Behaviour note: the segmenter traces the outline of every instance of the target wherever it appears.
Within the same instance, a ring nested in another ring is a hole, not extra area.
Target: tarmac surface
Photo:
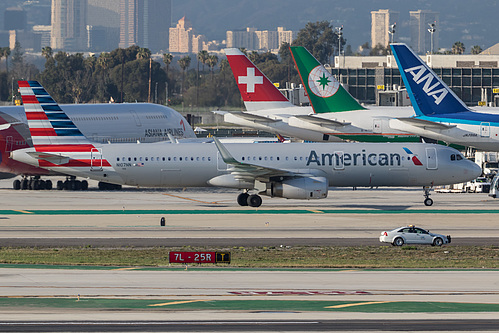
[[[431,270],[419,271],[397,270],[233,270],[187,269],[142,270],[35,268],[0,266],[0,331],[109,331],[124,331],[125,324],[132,331],[321,331],[396,330],[427,331],[433,329],[441,331],[490,331],[498,327],[499,272],[495,270]],[[235,201],[238,191],[215,189],[172,189],[154,190],[129,188],[119,192],[103,192],[92,189],[84,192],[48,191],[10,191],[11,181],[0,181],[0,245],[5,246],[59,246],[95,243],[110,246],[144,246],[192,244],[248,246],[266,243],[281,244],[376,245],[381,231],[412,223],[437,233],[453,235],[453,245],[499,244],[499,201],[482,194],[432,194],[435,204],[431,207],[424,207],[422,189],[340,189],[330,192],[327,200],[307,201],[265,198],[261,208],[239,207]],[[401,327],[400,318],[406,318],[408,327]],[[161,305],[152,309],[146,301]],[[166,223],[160,226],[162,216]],[[61,300],[71,301],[70,306]]]

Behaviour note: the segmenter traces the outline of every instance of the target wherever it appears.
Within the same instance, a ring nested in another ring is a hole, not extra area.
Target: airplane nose
[[[474,178],[481,176],[482,172],[482,168],[478,165],[475,163],[470,161],[471,165],[472,164],[471,168],[471,172],[474,176]]]

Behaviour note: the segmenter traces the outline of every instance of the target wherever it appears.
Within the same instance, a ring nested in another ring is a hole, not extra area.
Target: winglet
[[[218,138],[214,137],[213,138],[214,142],[223,160],[226,164],[235,165],[242,164],[234,158],[227,149],[219,140]]]
[[[418,116],[427,115],[427,116],[451,113],[466,112],[471,111],[431,68],[404,43],[395,43],[390,45],[401,75],[409,95],[413,108]]]
[[[314,57],[306,48],[299,46],[294,46],[289,48],[294,61],[315,113],[324,113],[360,110],[364,109],[341,85]]]

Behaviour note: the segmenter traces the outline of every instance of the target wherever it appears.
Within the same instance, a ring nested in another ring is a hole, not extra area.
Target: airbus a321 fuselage
[[[240,205],[261,206],[262,200],[257,194],[250,195],[248,191],[254,189],[256,180],[265,183],[266,189],[260,194],[293,199],[320,199],[326,197],[330,186],[419,186],[428,187],[466,181],[474,178],[482,172],[477,165],[463,158],[461,154],[453,148],[429,144],[326,143],[280,144],[222,144],[216,139],[211,143],[175,143],[127,144],[91,144],[52,99],[48,100],[46,91],[35,81],[20,81],[19,84],[33,141],[34,148],[13,151],[11,155],[13,159],[51,170],[111,183],[142,186],[181,187],[219,186],[246,190],[237,198]],[[425,205],[433,204],[425,190]],[[58,123],[52,119],[64,119],[64,123]]]

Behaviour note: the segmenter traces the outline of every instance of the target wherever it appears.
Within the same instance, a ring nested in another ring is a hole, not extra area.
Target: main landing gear
[[[20,180],[18,179],[14,180],[13,185],[13,189],[18,190],[51,190],[52,188],[52,181],[50,180],[44,180],[40,179],[40,176],[36,176],[32,177],[22,176],[24,177]]]
[[[243,192],[238,195],[237,200],[238,204],[241,206],[259,207],[262,203],[262,200],[260,196],[256,194],[251,194],[251,195],[247,192]]]
[[[433,201],[430,197],[430,193],[431,187],[427,186],[423,186],[424,195],[425,199],[424,202],[425,206],[431,206],[433,205]]]
[[[79,181],[81,180],[77,180],[75,176],[68,176],[65,181],[58,180],[57,185],[57,190],[69,190],[74,191],[83,190],[83,191],[88,189],[88,182],[85,180]]]

